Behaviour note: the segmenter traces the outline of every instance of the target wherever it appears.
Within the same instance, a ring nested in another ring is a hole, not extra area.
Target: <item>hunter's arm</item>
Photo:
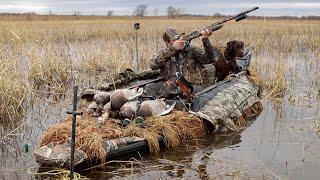
[[[159,69],[164,65],[168,58],[172,56],[176,51],[176,49],[172,46],[170,46],[166,48],[155,54],[154,55],[151,59],[150,62],[150,67],[152,70],[156,70]]]
[[[203,49],[194,46],[191,48],[194,60],[200,63],[201,64],[206,64],[213,63],[215,61],[214,52],[213,46],[211,44],[208,38],[204,38],[202,39],[203,45]]]

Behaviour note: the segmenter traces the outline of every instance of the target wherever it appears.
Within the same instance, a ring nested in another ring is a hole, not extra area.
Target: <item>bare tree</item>
[[[108,10],[106,15],[109,16],[113,16],[114,15],[114,11],[112,10]]]
[[[174,6],[169,6],[167,9],[167,16],[173,18],[177,17],[178,16],[182,15],[183,11],[182,9],[173,7]]]
[[[175,8],[173,6],[169,6],[167,9],[167,16],[170,17],[174,17],[175,13]]]
[[[159,8],[154,8],[153,10],[153,14],[154,16],[158,16],[159,10]]]
[[[73,16],[78,16],[82,13],[80,11],[76,10],[75,10],[73,14]]]
[[[176,17],[184,15],[183,14],[183,9],[179,8],[176,8]]]
[[[147,11],[147,5],[143,4],[138,5],[134,10],[133,13],[135,16],[140,16],[141,17],[146,15],[147,13],[146,9]]]

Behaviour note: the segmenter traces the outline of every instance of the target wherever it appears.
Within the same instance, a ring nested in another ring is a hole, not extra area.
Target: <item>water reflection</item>
[[[311,107],[293,105],[290,103],[285,103],[280,106],[276,106],[271,103],[267,102],[263,104],[265,108],[261,115],[248,127],[242,132],[233,134],[214,136],[209,136],[205,139],[191,142],[177,148],[163,151],[157,157],[153,156],[140,156],[136,154],[134,157],[140,161],[143,165],[134,166],[134,168],[127,164],[125,168],[116,163],[110,167],[104,169],[82,172],[87,176],[93,178],[119,178],[123,177],[130,178],[150,178],[154,179],[159,178],[178,178],[197,179],[238,177],[243,178],[269,178],[273,179],[295,177],[298,179],[317,179],[319,175],[316,170],[320,168],[320,140],[313,128],[314,121],[319,115],[318,103]]]
[[[22,179],[29,178],[31,175],[26,174],[27,168],[37,166],[32,152],[38,145],[39,140],[41,136],[47,128],[54,124],[58,123],[65,115],[66,109],[62,106],[55,104],[51,103],[51,101],[43,100],[35,104],[27,110],[25,117],[19,120],[15,121],[11,121],[10,127],[8,127],[1,129],[1,134],[7,134],[9,129],[11,131],[14,129],[16,129],[12,135],[4,137],[0,144],[1,149],[0,158],[1,167],[0,172],[0,179]],[[29,152],[24,152],[24,146],[26,143],[29,147]],[[0,124],[2,127],[6,126],[5,122]]]
[[[176,177],[181,177],[188,176],[190,170],[192,170],[196,173],[199,173],[201,178],[205,178],[208,177],[206,166],[210,161],[210,157],[215,150],[226,148],[234,149],[238,147],[237,145],[242,142],[240,132],[239,133],[216,135],[208,135],[205,139],[201,139],[193,141],[189,141],[182,145],[176,148],[168,149],[161,151],[158,156],[150,155],[145,152],[139,152],[124,156],[118,158],[118,159],[127,161],[134,158],[140,162],[131,167],[131,163],[113,163],[101,168],[91,169],[88,171],[79,171],[88,178],[101,179],[133,176],[150,171],[163,171],[168,176],[173,178]],[[158,177],[156,176],[151,178]]]

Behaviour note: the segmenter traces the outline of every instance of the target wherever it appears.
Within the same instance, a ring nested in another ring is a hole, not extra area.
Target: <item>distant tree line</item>
[[[12,16],[27,15],[39,15],[37,13],[33,12],[26,12],[22,13],[0,13],[1,16]]]
[[[226,15],[219,13],[215,13],[210,16],[211,15],[188,14],[184,13],[183,9],[174,7],[175,6],[168,6],[166,9],[166,16],[170,18],[174,18],[183,16],[186,17],[228,17],[228,15]],[[271,16],[251,16],[249,17],[254,18],[261,19],[259,18],[274,19],[292,19],[313,20],[319,20],[320,16],[304,16],[300,17],[290,16],[275,16],[277,17]],[[148,10],[147,12],[148,6],[145,4],[138,4],[133,11],[133,15],[135,16],[142,17],[148,15]],[[25,12],[23,13],[0,13],[1,16],[17,16],[21,15],[34,16],[38,15],[37,13],[33,12]],[[105,15],[108,16],[113,16],[115,15],[115,11],[113,10],[107,10]],[[154,8],[151,14],[151,15],[156,16],[158,16],[159,12],[159,8]],[[83,14],[79,10],[75,10],[72,15],[75,16],[79,16]],[[49,10],[47,15],[54,15],[51,10]]]
[[[166,12],[167,16],[171,18],[175,18],[183,15],[183,10],[180,8],[176,8],[172,6],[169,6],[166,10]],[[147,15],[147,10],[148,6],[144,4],[142,4],[138,5],[135,9],[134,8],[133,15],[136,16],[142,17]],[[158,15],[159,9],[157,8],[156,7],[153,11],[153,15],[156,16]]]

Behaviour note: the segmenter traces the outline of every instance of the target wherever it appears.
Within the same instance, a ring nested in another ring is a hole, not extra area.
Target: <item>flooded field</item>
[[[313,76],[317,69],[317,65],[312,60],[303,62],[290,60],[297,63],[292,68],[298,69],[303,80],[296,79],[292,82],[290,92],[284,98],[283,104],[276,104],[268,99],[263,99],[264,110],[258,118],[249,123],[247,128],[238,133],[217,135],[210,135],[205,139],[190,142],[177,148],[162,151],[158,156],[152,156],[145,153],[135,154],[131,157],[123,157],[118,161],[113,161],[100,168],[79,171],[79,173],[89,178],[97,179],[112,178],[155,179],[168,179],[173,177],[177,178],[196,179],[200,178],[207,179],[230,179],[234,178],[255,179],[319,179],[320,159],[320,135],[316,128],[318,123],[320,123],[317,78]],[[37,177],[28,171],[38,167],[33,155],[33,151],[38,145],[38,141],[45,130],[50,126],[60,121],[66,114],[67,109],[71,108],[71,104],[61,105],[44,100],[27,109],[26,116],[19,120],[1,124],[1,160],[0,179],[31,179]],[[26,144],[30,145],[27,153],[25,149]],[[11,133],[7,130],[18,128]],[[289,81],[294,76],[288,76]]]
[[[318,21],[301,22],[291,21],[274,21],[248,20],[238,30],[235,24],[228,25],[223,33],[214,35],[214,41],[220,34],[220,41],[227,42],[231,38],[243,40],[247,46],[254,46],[252,64],[257,67],[266,87],[262,99],[264,110],[259,116],[240,132],[231,134],[211,135],[193,142],[189,142],[176,148],[163,150],[156,156],[141,152],[115,160],[109,160],[105,166],[77,171],[83,176],[94,179],[120,178],[135,179],[169,179],[174,178],[201,179],[320,179],[320,152],[319,65],[319,47],[320,27]],[[128,22],[133,23],[133,19],[107,22],[97,21],[72,22],[70,29],[56,30],[61,26],[65,27],[67,22],[24,22],[21,26],[28,27],[34,25],[39,28],[40,36],[35,36],[33,30],[16,28],[19,23],[11,22],[1,22],[6,28],[1,29],[6,36],[0,37],[0,44],[4,46],[0,51],[0,66],[0,80],[7,83],[8,89],[1,88],[0,95],[5,94],[12,98],[16,97],[19,107],[22,101],[25,112],[20,116],[13,116],[20,113],[7,113],[3,107],[8,107],[4,102],[12,104],[11,100],[1,102],[1,113],[10,116],[0,121],[0,179],[32,179],[49,177],[36,175],[39,166],[36,162],[33,153],[43,133],[51,126],[61,121],[66,115],[66,111],[71,109],[71,95],[68,90],[71,77],[72,62],[77,62],[82,65],[74,64],[79,77],[78,82],[82,88],[110,76],[121,68],[130,67],[133,54],[134,43]],[[161,20],[162,25],[153,20],[144,20],[142,24],[151,28],[141,32],[142,69],[147,67],[149,57],[159,47],[161,42],[159,38],[162,30],[173,21]],[[174,21],[174,26],[190,30],[212,21],[207,19],[188,27],[185,23],[195,20],[184,20]],[[21,60],[30,60],[28,68],[19,69]],[[39,86],[49,92],[39,96],[39,89],[35,90],[33,86]],[[17,39],[8,39],[12,33],[6,27],[16,30]],[[98,72],[104,75],[97,78],[87,79]],[[22,87],[23,92],[16,92],[17,87]],[[256,24],[260,25],[261,31],[256,31]],[[11,78],[22,78],[16,83]],[[275,24],[276,28],[270,31],[269,27]],[[29,44],[33,44],[31,50],[26,49]],[[25,101],[24,92],[30,101]],[[47,94],[58,95],[60,99]],[[91,29],[91,24],[95,25],[95,30]],[[117,39],[118,35],[124,38],[121,40]],[[129,42],[121,45],[121,41]],[[51,32],[48,37],[45,32]],[[151,26],[154,22],[158,26]],[[119,27],[123,31],[116,31]],[[99,41],[95,37],[102,37]]]

